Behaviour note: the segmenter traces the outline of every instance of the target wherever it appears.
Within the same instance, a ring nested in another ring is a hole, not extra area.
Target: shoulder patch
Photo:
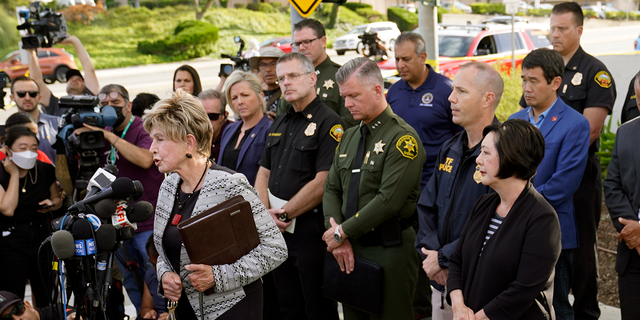
[[[600,86],[604,88],[610,88],[612,84],[611,76],[605,71],[600,71],[595,75],[594,79],[596,83]]]
[[[330,129],[330,135],[339,143],[344,133],[344,130],[342,126],[343,125],[337,124]]]
[[[409,135],[404,135],[398,139],[397,144],[396,142],[396,147],[404,157],[408,158],[412,160],[416,158],[418,154],[418,145],[416,140],[413,136]]]

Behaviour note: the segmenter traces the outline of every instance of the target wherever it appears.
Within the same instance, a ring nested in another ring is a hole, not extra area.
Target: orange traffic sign
[[[289,0],[289,1],[300,15],[305,18],[309,17],[314,11],[317,7],[322,1],[323,0]]]

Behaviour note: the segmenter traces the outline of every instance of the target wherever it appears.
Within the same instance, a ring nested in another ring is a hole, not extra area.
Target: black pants
[[[323,296],[322,291],[323,268],[326,245],[322,239],[324,231],[322,211],[317,208],[302,215],[297,218],[294,234],[285,233],[284,236],[289,253],[288,259],[281,265],[273,271],[277,290],[282,319],[287,320],[303,320],[307,319],[338,320],[337,303]]]
[[[623,274],[619,274],[618,279],[619,292],[622,320],[635,320],[640,319],[640,257],[636,250],[632,250],[629,260],[624,273]]]
[[[273,272],[270,272],[262,277],[263,285],[263,320],[281,320],[282,318],[279,306],[278,299],[277,291],[273,274]]]
[[[51,271],[51,261],[49,261],[46,253],[42,252],[40,264],[38,262],[38,250],[41,244],[50,234],[49,229],[45,222],[33,224],[23,224],[7,226],[0,226],[0,257],[4,260],[0,264],[0,289],[14,293],[23,300],[25,293],[25,285],[28,279],[31,285],[32,295],[34,297],[38,307],[43,307],[50,304],[48,293],[45,287],[45,282],[40,273],[40,268],[45,275]]]
[[[599,319],[600,311],[597,298],[598,292],[598,270],[596,252],[597,229],[599,225],[602,201],[602,182],[599,158],[591,152],[588,157],[587,164],[580,186],[574,195],[575,216],[578,228],[579,247],[574,250],[573,275],[572,289],[575,299],[573,306],[575,319],[580,320]]]

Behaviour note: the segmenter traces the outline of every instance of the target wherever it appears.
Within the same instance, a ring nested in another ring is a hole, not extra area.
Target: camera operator
[[[26,77],[18,77],[13,82],[11,88],[11,100],[14,101],[19,111],[30,114],[37,121],[39,145],[38,149],[42,151],[48,156],[51,161],[55,161],[56,157],[56,151],[53,146],[56,141],[56,136],[58,132],[58,128],[62,118],[42,113],[38,110],[38,105],[41,101],[43,86],[39,85],[34,79]]]
[[[77,69],[71,69],[67,71],[66,76],[67,83],[66,92],[70,95],[95,95],[94,92],[98,92],[100,88],[95,70],[88,53],[79,39],[75,36],[69,36],[59,43],[61,44],[72,44],[75,50],[79,60],[84,69],[86,77],[85,79]],[[44,112],[50,115],[60,116],[66,112],[67,108],[60,108],[58,105],[59,99],[49,90],[44,81],[41,69],[38,61],[37,54],[35,49],[26,49],[30,52],[29,67],[30,75],[36,82],[41,89],[41,102],[44,107]]]
[[[144,130],[142,118],[132,115],[132,104],[129,99],[128,91],[120,85],[111,84],[102,88],[98,95],[101,106],[109,105],[115,107],[118,118],[112,129],[108,126],[104,129],[84,124],[84,128],[76,129],[74,134],[92,130],[104,132],[105,146],[100,154],[100,165],[112,164],[117,166],[119,172],[116,177],[128,177],[134,180],[140,180],[144,188],[144,194],[139,200],[156,204],[159,189],[164,177],[153,164],[153,156],[148,150],[152,142],[148,133]],[[149,258],[145,248],[145,243],[152,233],[153,225],[153,217],[145,222],[139,223],[134,239],[125,241],[126,249],[142,274],[146,273],[146,266]],[[141,305],[141,296],[135,276],[124,267],[118,260],[118,265],[124,277],[124,285],[131,300],[139,314]],[[122,255],[121,248],[118,253]]]

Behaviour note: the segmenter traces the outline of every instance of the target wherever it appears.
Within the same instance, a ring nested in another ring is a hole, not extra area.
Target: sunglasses
[[[222,114],[223,113],[207,113],[208,118],[212,121],[217,121]]]
[[[25,97],[27,93],[28,93],[31,98],[34,98],[38,96],[39,92],[40,91],[17,91],[16,93],[18,97],[23,98]]]
[[[16,316],[18,317],[23,315],[26,309],[24,303],[25,302],[20,301],[14,306],[10,312],[1,318],[0,319],[1,320],[11,320],[14,318],[11,316]]]

